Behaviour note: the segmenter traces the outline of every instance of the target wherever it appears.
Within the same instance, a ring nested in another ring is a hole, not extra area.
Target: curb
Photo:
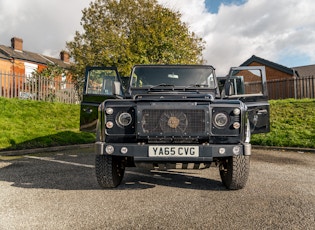
[[[301,152],[306,152],[315,153],[315,149],[313,148],[307,148],[291,147],[285,147],[269,146],[260,146],[252,145],[252,148],[255,149],[273,150],[288,151],[299,152],[303,153]]]
[[[0,151],[0,156],[18,156],[30,154],[45,152],[50,152],[66,150],[81,149],[86,148],[90,148],[94,146],[94,143],[90,143],[92,144],[80,144],[76,145],[58,146],[52,147],[40,148],[30,149],[16,150]]]

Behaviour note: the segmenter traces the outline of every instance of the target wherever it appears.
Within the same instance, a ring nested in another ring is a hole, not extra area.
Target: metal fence
[[[0,72],[0,97],[13,98],[25,99],[46,101],[68,103],[73,103],[71,104],[79,103],[79,98],[75,89],[75,85],[72,83],[63,79],[50,79],[46,77],[36,76],[29,75],[31,76],[19,75],[13,74]]]
[[[268,81],[267,83],[269,99],[278,99],[293,98],[297,99],[310,98],[315,98],[315,77],[313,76],[306,76],[308,77],[303,77],[288,79],[281,79]]]

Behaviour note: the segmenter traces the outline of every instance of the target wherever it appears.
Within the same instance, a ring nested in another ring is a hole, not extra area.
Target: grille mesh
[[[167,136],[171,135],[178,136],[183,136],[200,135],[205,133],[205,110],[177,109],[173,109],[169,110],[163,109],[146,109],[142,111],[141,121],[141,125],[142,133],[149,136],[152,135],[158,135]]]

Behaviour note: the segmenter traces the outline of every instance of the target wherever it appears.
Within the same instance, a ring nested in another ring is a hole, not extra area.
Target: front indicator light
[[[106,127],[109,129],[113,128],[113,122],[109,121],[107,122],[106,123]]]
[[[121,151],[122,154],[126,154],[128,152],[128,148],[126,147],[122,147],[120,151]]]
[[[108,154],[112,154],[114,151],[114,147],[111,145],[107,145],[105,149],[106,153]]]
[[[105,112],[106,110],[106,114],[110,115],[113,114],[113,109],[111,108],[106,108]]]
[[[221,154],[225,154],[225,150],[226,152],[225,148],[219,148],[219,153]]]
[[[233,154],[235,155],[239,155],[241,151],[241,150],[240,146],[234,146],[233,149]]]
[[[241,112],[239,108],[235,108],[233,111],[233,114],[236,115],[240,115]]]
[[[238,122],[234,122],[233,125],[234,130],[235,129],[239,129],[240,127],[240,123]]]

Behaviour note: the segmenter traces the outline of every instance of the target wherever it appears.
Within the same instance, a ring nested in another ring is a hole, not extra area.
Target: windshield
[[[215,82],[214,69],[210,66],[172,66],[162,65],[160,66],[135,66],[132,73],[131,83],[131,87],[138,88],[150,88],[156,86],[162,86],[187,87],[204,87],[213,89],[216,87]]]

